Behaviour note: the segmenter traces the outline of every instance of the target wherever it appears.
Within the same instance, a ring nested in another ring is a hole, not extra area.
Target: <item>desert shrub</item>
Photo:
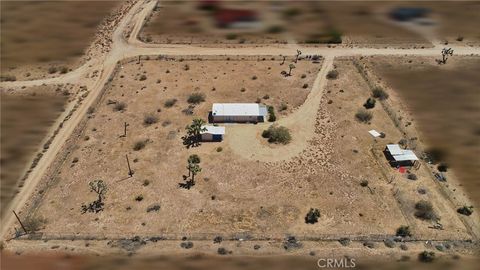
[[[233,40],[237,38],[237,34],[233,33],[229,33],[226,35],[226,39],[229,40]]]
[[[198,104],[205,101],[205,94],[196,92],[198,93],[193,93],[188,97],[187,102],[191,104]]]
[[[283,11],[283,16],[287,18],[290,18],[296,16],[300,14],[300,10],[297,8],[292,7],[290,8],[289,8]]]
[[[296,239],[296,237],[292,236],[287,236],[284,241],[283,244],[283,246],[285,250],[298,249],[302,247],[303,246],[301,242]]]
[[[389,238],[387,239],[385,239],[384,242],[385,246],[389,248],[394,248],[395,246],[395,241],[393,239]]]
[[[187,64],[185,64],[183,69],[186,71],[188,71],[190,68],[191,67]]]
[[[268,33],[272,34],[281,33],[285,31],[285,28],[283,26],[277,25],[272,25],[274,26],[270,26],[267,30]]]
[[[263,131],[262,133],[262,137],[267,138],[269,143],[273,143],[288,144],[291,140],[291,136],[289,131],[286,127],[273,125],[268,128],[268,129]]]
[[[146,115],[144,118],[143,124],[148,126],[154,124],[158,122],[158,118],[154,115]]]
[[[16,76],[12,75],[4,75],[0,76],[0,81],[16,81]]]
[[[265,98],[265,100],[270,98],[271,97],[267,94],[268,95],[264,95],[263,98],[264,100]]]
[[[301,76],[302,80],[304,78],[306,78],[306,74],[302,74]]]
[[[177,100],[178,99],[172,98],[174,99],[169,99],[165,101],[164,106],[167,108],[173,107],[176,104]]]
[[[223,240],[224,239],[220,236],[216,236],[213,240],[214,243],[221,243]]]
[[[309,85],[306,83],[304,84],[303,84],[302,88],[304,89],[308,88]]]
[[[462,36],[460,36],[455,39],[460,42],[463,41],[464,37]]]
[[[341,238],[338,240],[341,245],[343,246],[347,246],[349,245],[351,240],[348,238],[344,237],[342,238]]]
[[[437,220],[438,218],[435,213],[432,205],[429,201],[421,200],[415,204],[415,210],[416,208],[415,215],[416,217],[421,219],[428,220]]]
[[[396,236],[405,237],[410,237],[411,235],[410,229],[409,226],[403,225],[399,227],[396,232]]]
[[[196,154],[193,154],[189,156],[188,161],[190,163],[199,164],[201,161],[200,157]]]
[[[223,150],[223,148],[221,147],[217,147],[216,150],[218,152],[222,152]]]
[[[448,168],[448,165],[444,163],[440,163],[437,167],[438,171],[443,172],[447,172]]]
[[[180,247],[184,248],[185,249],[189,249],[193,247],[193,242],[187,241],[189,242],[184,242],[180,243]]]
[[[457,211],[458,213],[463,215],[470,216],[473,212],[473,206],[464,206],[457,209]]]
[[[389,97],[388,93],[387,93],[380,87],[376,87],[372,90],[372,94],[374,98],[379,98],[377,99],[383,100],[387,99]]]
[[[373,117],[372,113],[364,109],[359,109],[355,115],[355,118],[360,122],[365,123],[369,122]]]
[[[143,74],[142,74],[139,79],[141,81],[145,81],[147,78],[147,76]]]
[[[116,102],[113,108],[114,108],[114,111],[123,111],[125,110],[127,106],[126,103],[122,102]]]
[[[418,260],[421,262],[428,263],[432,262],[435,258],[435,254],[434,252],[422,251],[418,256]]]
[[[62,66],[61,68],[60,66],[60,73],[63,74],[67,73],[68,72],[68,68],[66,66]]]
[[[408,173],[407,175],[407,179],[412,180],[417,180],[417,178],[416,174],[412,173]]]
[[[23,224],[28,233],[36,232],[40,230],[46,223],[47,222],[45,218],[34,216],[30,216],[23,220]]]
[[[371,109],[375,107],[376,100],[373,98],[368,98],[366,102],[362,105],[367,109]]]
[[[58,68],[53,66],[48,68],[48,73],[51,74],[55,73],[59,70],[56,69]]]
[[[371,241],[367,241],[363,243],[363,247],[364,246],[371,249],[375,248],[375,243]]]
[[[91,114],[95,112],[95,108],[93,107],[89,107],[87,111],[87,114]]]
[[[146,145],[146,141],[144,140],[140,140],[142,141],[138,141],[134,144],[133,149],[134,151],[138,151],[143,149],[143,147],[144,149]]]
[[[279,106],[279,111],[283,111],[287,110],[288,106],[284,103],[281,103],[280,108]]]
[[[273,106],[268,106],[267,111],[268,109],[268,120],[269,122],[273,122],[276,121],[276,117],[275,113],[274,108]]]
[[[310,208],[310,209],[305,218],[305,222],[308,224],[314,224],[318,222],[318,218],[320,217],[320,211],[317,209]]]
[[[336,70],[330,70],[327,74],[327,79],[337,79],[339,74],[340,73]]]
[[[139,202],[143,200],[144,199],[143,195],[139,195],[135,197],[135,201]]]
[[[328,34],[329,34],[330,38],[329,37],[328,43],[333,43],[337,44],[342,43],[342,36],[341,32],[338,31],[334,29],[331,29]]]
[[[142,185],[144,186],[148,186],[150,183],[150,181],[146,179],[147,180],[144,180]]]
[[[150,206],[148,206],[146,212],[147,210],[147,213],[154,211],[157,212],[159,211],[161,207],[160,204],[154,204]]]
[[[228,254],[228,253],[227,249],[226,249],[222,247],[221,247],[217,249],[217,253],[220,255],[224,255]]]
[[[369,183],[368,180],[362,180],[360,183],[361,186],[363,187],[367,187]]]
[[[250,79],[255,80],[258,78],[255,74],[253,77],[252,75],[252,78]]]

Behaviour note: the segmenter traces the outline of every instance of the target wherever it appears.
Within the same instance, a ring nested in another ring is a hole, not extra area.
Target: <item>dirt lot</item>
[[[74,68],[84,54],[84,50],[88,47],[93,39],[97,25],[122,1],[89,1],[87,5],[82,1],[1,1],[2,24],[1,29],[1,71],[2,75],[14,75],[18,80],[36,77],[44,77],[49,74],[48,67],[58,67],[56,72],[60,72],[60,67]]]
[[[64,109],[67,101],[68,97],[61,92],[54,92],[57,87],[51,86],[42,86],[25,89],[20,92],[12,93],[7,93],[6,89],[1,89],[0,93],[1,107],[1,158],[1,198],[2,212],[10,200],[17,190],[17,182],[24,172],[26,166],[30,161],[34,153],[40,146],[49,129]]]
[[[418,127],[426,144],[430,148],[439,150],[442,154],[441,160],[451,166],[473,201],[480,202],[480,184],[478,177],[480,170],[478,155],[480,151],[480,144],[478,138],[480,130],[480,109],[479,104],[480,94],[477,90],[480,81],[477,75],[480,71],[480,59],[476,57],[452,58],[447,65],[439,66],[430,58],[416,58],[406,59],[376,57],[368,60],[374,71],[381,77],[385,84],[395,90],[405,102],[412,118],[418,121]]]
[[[186,234],[196,239],[216,235],[265,238],[270,237],[283,238],[286,233],[304,237],[330,235],[374,235],[393,234],[400,225],[411,225],[416,237],[445,238],[468,238],[466,231],[456,214],[441,198],[425,171],[418,171],[419,180],[415,182],[400,178],[393,184],[387,182],[390,177],[385,177],[385,160],[375,158],[371,151],[373,141],[367,131],[376,128],[388,134],[387,138],[373,145],[375,149],[387,142],[396,142],[402,137],[381,107],[373,108],[374,117],[370,125],[357,123],[352,116],[370,94],[367,86],[350,61],[338,61],[339,79],[331,81],[318,113],[315,137],[301,155],[287,162],[259,162],[246,160],[234,154],[227,143],[204,143],[200,147],[187,149],[182,144],[183,129],[193,118],[181,112],[188,105],[185,101],[190,93],[196,91],[206,93],[206,101],[195,107],[193,116],[206,117],[212,102],[248,102],[267,94],[271,97],[263,102],[276,106],[285,101],[290,108],[279,117],[287,117],[290,110],[302,104],[309,90],[301,88],[305,82],[311,83],[320,65],[304,61],[298,63],[293,77],[284,78],[279,73],[285,67],[279,65],[279,61],[205,61],[148,61],[126,64],[113,82],[100,104],[90,116],[85,128],[78,141],[73,140],[69,142],[73,147],[66,160],[51,179],[47,175],[49,188],[39,190],[39,198],[28,205],[34,209],[26,212],[48,219],[42,231],[47,235],[129,237],[135,235],[170,235],[177,239]],[[88,181],[101,179],[107,182],[109,188],[104,212],[81,214],[81,204],[93,201],[96,196],[88,191]],[[443,231],[433,231],[427,227],[432,223],[413,218],[413,204],[423,196],[433,202],[444,227]],[[196,185],[190,190],[178,188],[186,169],[186,158],[194,152],[201,157],[202,172],[198,175]],[[311,206],[321,210],[319,223],[309,226],[303,219]],[[114,105],[107,105],[109,99],[127,103],[125,111],[114,111]],[[158,122],[149,126],[143,124],[144,115],[157,115]],[[128,178],[125,155],[129,156],[135,175]],[[132,147],[138,140],[147,141],[144,149],[135,152]],[[164,108],[164,102],[172,98],[179,99],[172,108]],[[129,123],[127,138],[120,138],[124,121]],[[428,189],[426,196],[418,194],[416,189],[420,184]],[[397,188],[402,196],[401,205],[393,194]],[[159,204],[161,210],[147,212],[147,208]],[[361,180],[369,180],[369,188],[360,186]],[[228,125],[225,133],[228,141]],[[135,200],[141,194],[143,200]],[[214,70],[216,75],[207,75]],[[252,81],[253,74],[259,77]]]

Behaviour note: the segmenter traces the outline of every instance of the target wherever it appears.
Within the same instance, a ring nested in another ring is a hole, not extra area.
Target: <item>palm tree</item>
[[[292,69],[296,68],[294,64],[292,63],[290,64],[289,65],[289,71],[288,76],[291,76],[291,73]]]

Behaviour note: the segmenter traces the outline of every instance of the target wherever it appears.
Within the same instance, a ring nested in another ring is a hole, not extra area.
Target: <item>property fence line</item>
[[[362,242],[370,241],[373,242],[382,242],[388,239],[395,239],[401,242],[414,242],[437,241],[452,241],[473,242],[474,240],[469,238],[447,239],[423,238],[411,237],[403,238],[390,234],[372,234],[368,235],[348,234],[318,234],[314,235],[296,234],[281,234],[263,235],[247,233],[227,234],[203,233],[172,234],[136,235],[114,234],[91,234],[87,235],[75,234],[61,234],[39,233],[24,235],[14,239],[25,240],[39,240],[43,241],[56,240],[60,240],[73,241],[77,240],[92,241],[98,241],[139,240],[155,242],[160,241],[181,241],[185,240],[192,241],[212,241],[217,237],[221,237],[223,241],[270,241],[279,242],[283,241],[289,237],[295,237],[296,240],[301,241],[326,242],[332,242],[347,239],[351,241]]]

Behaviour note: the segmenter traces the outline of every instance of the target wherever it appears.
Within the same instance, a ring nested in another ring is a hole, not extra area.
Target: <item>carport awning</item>
[[[402,155],[404,150],[400,148],[401,147],[397,144],[388,144],[387,147],[388,150],[392,156],[398,155]]]
[[[201,127],[206,129],[206,130],[201,132],[201,134],[207,134],[220,135],[224,135],[225,133],[225,127],[220,126],[216,126],[206,125]]]

